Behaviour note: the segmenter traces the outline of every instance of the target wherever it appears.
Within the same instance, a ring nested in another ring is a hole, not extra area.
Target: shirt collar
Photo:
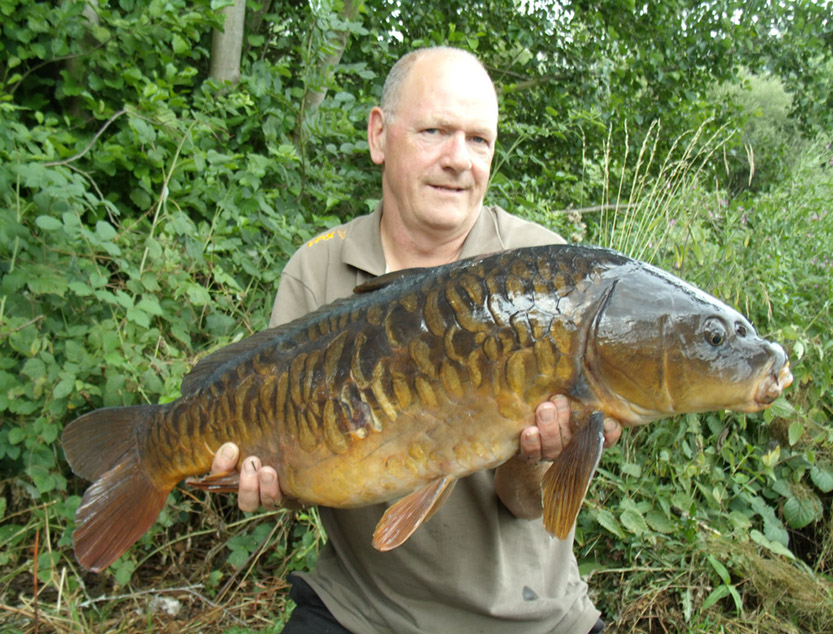
[[[359,217],[351,223],[349,232],[346,237],[342,256],[344,263],[374,276],[385,274],[386,266],[381,240],[380,223],[382,212],[382,204],[381,200],[371,214]]]
[[[343,254],[344,263],[374,276],[382,275],[387,271],[381,239],[380,224],[382,213],[382,203],[381,199],[372,213],[358,218],[351,225],[350,233],[346,236]],[[483,206],[477,220],[466,238],[461,251],[460,259],[501,251],[506,249],[498,232],[495,207]]]

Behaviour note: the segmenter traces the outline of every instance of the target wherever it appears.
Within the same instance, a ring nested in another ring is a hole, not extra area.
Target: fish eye
[[[706,326],[705,333],[706,341],[711,345],[715,347],[721,346],[724,342],[726,337],[726,332],[724,326],[720,323],[716,321],[710,321]]]

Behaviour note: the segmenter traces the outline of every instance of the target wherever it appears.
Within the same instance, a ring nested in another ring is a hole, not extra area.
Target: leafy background
[[[501,126],[489,200],[556,229],[573,240],[611,245],[673,271],[744,311],[763,334],[787,346],[797,383],[763,415],[691,415],[629,432],[605,456],[578,525],[576,550],[592,592],[615,632],[824,632],[833,629],[831,492],[833,488],[830,343],[833,215],[833,33],[830,2],[695,2],[519,3],[448,0],[405,7],[390,1],[249,2],[240,82],[224,86],[208,78],[212,30],[222,26],[222,1],[149,0],[92,3],[0,0],[0,597],[0,622],[7,631],[99,631],[108,627],[213,631],[280,630],[287,613],[285,574],[312,566],[323,535],[315,513],[238,513],[232,497],[202,496],[182,487],[147,536],[101,576],[80,570],[71,550],[72,518],[86,484],[71,476],[58,441],[63,425],[98,406],[174,400],[182,377],[200,355],[265,327],[282,265],[297,246],[320,231],[372,208],[379,194],[379,172],[368,159],[364,125],[388,69],[401,54],[417,46],[446,43],[473,50],[484,60],[500,90]]]

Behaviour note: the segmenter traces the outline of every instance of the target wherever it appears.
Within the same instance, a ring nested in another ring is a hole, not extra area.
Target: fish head
[[[612,279],[594,317],[586,340],[585,373],[607,413],[628,425],[636,425],[682,413],[724,410],[755,412],[770,406],[793,381],[787,356],[781,346],[761,338],[747,319],[735,310],[708,294],[654,267],[641,264],[625,275]]]

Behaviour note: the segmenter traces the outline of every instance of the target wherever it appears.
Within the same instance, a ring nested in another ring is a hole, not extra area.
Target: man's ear
[[[378,107],[374,107],[369,114],[367,128],[367,136],[371,159],[375,164],[379,165],[383,164],[385,156],[385,134],[386,128],[385,115],[382,109]]]

